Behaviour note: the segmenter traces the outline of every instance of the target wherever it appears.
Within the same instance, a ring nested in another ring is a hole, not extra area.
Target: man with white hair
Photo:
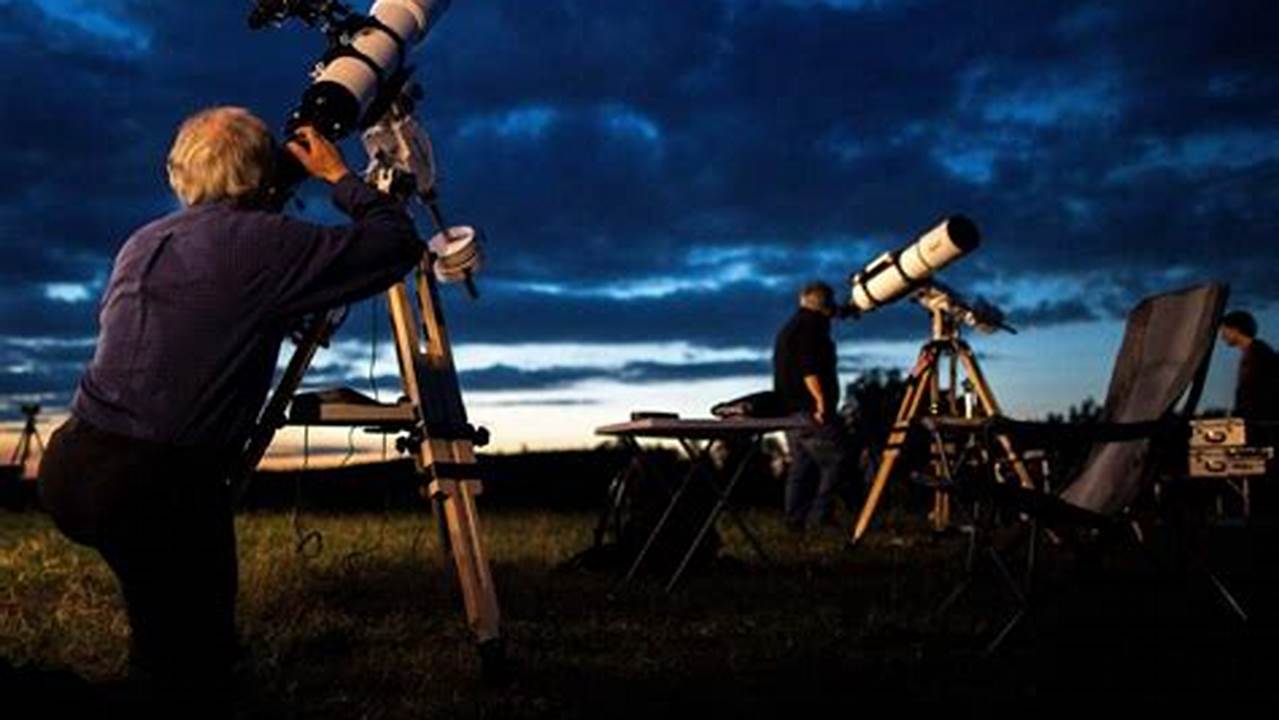
[[[190,708],[224,712],[215,699],[225,696],[237,647],[234,619],[237,567],[227,470],[244,445],[269,390],[282,340],[298,316],[348,303],[390,287],[420,259],[425,249],[401,203],[373,189],[349,172],[337,148],[310,127],[302,127],[285,147],[312,176],[332,185],[332,200],[354,222],[337,228],[311,224],[261,207],[275,167],[276,147],[265,124],[242,108],[218,107],[195,114],[181,125],[167,161],[168,178],[183,208],[136,231],[120,248],[101,303],[97,347],[72,400],[70,419],[53,434],[40,471],[40,496],[60,529],[73,540],[96,548],[119,580],[131,628],[130,675],[165,700],[185,701],[197,693],[202,699]]]

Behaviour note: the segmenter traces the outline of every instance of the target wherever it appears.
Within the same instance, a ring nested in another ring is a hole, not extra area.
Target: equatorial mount
[[[951,288],[937,281],[929,281],[913,292],[911,299],[932,315],[932,340],[944,341],[958,338],[963,325],[967,325],[984,334],[992,334],[1001,330],[1016,335],[1016,330],[1005,322],[1006,315],[1001,309],[980,297],[970,300]]]

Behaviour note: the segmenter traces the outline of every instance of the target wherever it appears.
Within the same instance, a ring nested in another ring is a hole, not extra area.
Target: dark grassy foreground
[[[941,627],[923,621],[954,578],[957,541],[881,531],[853,554],[837,535],[794,537],[783,533],[771,513],[752,514],[775,558],[768,566],[754,561],[738,537],[728,536],[727,562],[689,582],[672,598],[646,583],[610,602],[611,576],[556,568],[588,543],[592,516],[504,512],[483,516],[504,608],[509,650],[518,664],[516,681],[498,687],[483,685],[449,570],[440,557],[429,516],[413,514],[303,517],[304,526],[323,533],[323,549],[313,558],[295,552],[295,531],[286,514],[250,515],[239,518],[242,632],[251,654],[243,669],[242,716],[364,718],[430,717],[611,717],[710,709],[726,717],[784,714],[828,704],[852,712],[872,705],[899,707],[944,700],[972,706],[1111,702],[1118,696],[1193,697],[1219,704],[1274,702],[1272,644],[1256,630],[1239,632],[1194,585],[1160,582],[1122,564],[1087,582],[1048,580],[1036,632],[1019,633],[993,660],[980,657],[973,632],[987,630],[1002,606],[998,593],[975,594]],[[58,670],[70,670],[96,683],[116,679],[124,670],[127,629],[111,577],[96,556],[61,539],[44,516],[31,512],[0,515],[0,657],[17,666],[25,691],[68,683]]]

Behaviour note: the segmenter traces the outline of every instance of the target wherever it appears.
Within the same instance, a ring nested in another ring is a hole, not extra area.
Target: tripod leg
[[[984,410],[989,417],[1002,416],[1002,411],[971,350],[966,344],[962,344],[959,350],[959,355],[965,369],[973,383],[975,390]],[[996,439],[1023,487],[1033,489],[1034,483],[1022,459],[1016,451],[1010,438],[1004,434],[996,434]]]
[[[10,461],[10,465],[25,465],[25,463],[28,452],[27,446],[28,444],[26,431],[24,430],[11,456]]]
[[[326,342],[342,312],[335,310],[315,317],[297,346],[281,378],[260,414],[257,422],[236,464],[229,472],[229,483],[232,489],[233,504],[239,505],[247,492],[252,474],[271,444],[277,430],[285,424],[285,411],[302,382],[307,371],[319,348]]]
[[[856,544],[864,535],[875,512],[885,487],[903,450],[913,421],[918,415],[923,399],[927,392],[930,377],[935,370],[935,356],[930,355],[921,359],[922,365],[915,374],[903,400],[895,423],[885,445],[877,471],[851,535],[850,544]]]
[[[419,468],[432,478],[427,490],[439,514],[441,531],[447,537],[446,546],[453,556],[469,627],[477,639],[485,676],[498,679],[506,675],[505,656],[500,637],[500,613],[496,592],[482,540],[475,500],[481,489],[472,439],[459,431],[471,432],[462,401],[448,338],[433,279],[419,267],[416,276],[418,311],[416,319],[406,283],[400,283],[388,290],[388,305],[405,394],[417,410],[421,422],[416,453]]]
[[[954,416],[958,414],[955,396],[955,388],[957,381],[957,363],[953,354],[947,358],[947,366],[949,386],[943,391],[940,385],[940,372],[934,372],[930,384],[930,414],[943,414]],[[934,532],[939,533],[945,531],[950,525],[950,517],[949,494],[937,488],[933,493],[933,508],[929,517]],[[939,433],[933,433],[932,457],[938,459],[945,458],[947,450],[945,440]]]
[[[447,556],[452,554],[453,546],[450,534],[450,526],[446,512],[444,496],[434,494],[428,491],[428,497],[436,523],[437,532],[442,552]]]
[[[431,496],[442,506],[447,531],[470,628],[481,645],[499,639],[500,613],[487,559],[484,552],[474,498],[479,493],[479,481],[435,480],[430,487]]]

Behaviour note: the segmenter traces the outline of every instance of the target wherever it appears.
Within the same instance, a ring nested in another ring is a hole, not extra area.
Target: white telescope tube
[[[295,124],[314,124],[329,137],[340,137],[354,129],[377,98],[382,87],[403,64],[405,54],[422,41],[448,7],[451,0],[375,0],[368,15],[375,22],[359,30],[348,44],[334,55],[315,76],[314,82],[304,96],[302,105],[295,115]]]
[[[927,278],[977,247],[981,241],[975,224],[964,216],[956,215],[947,218],[902,249],[882,255],[850,278],[851,291],[850,304],[857,313],[864,313],[892,302],[920,286]]]

